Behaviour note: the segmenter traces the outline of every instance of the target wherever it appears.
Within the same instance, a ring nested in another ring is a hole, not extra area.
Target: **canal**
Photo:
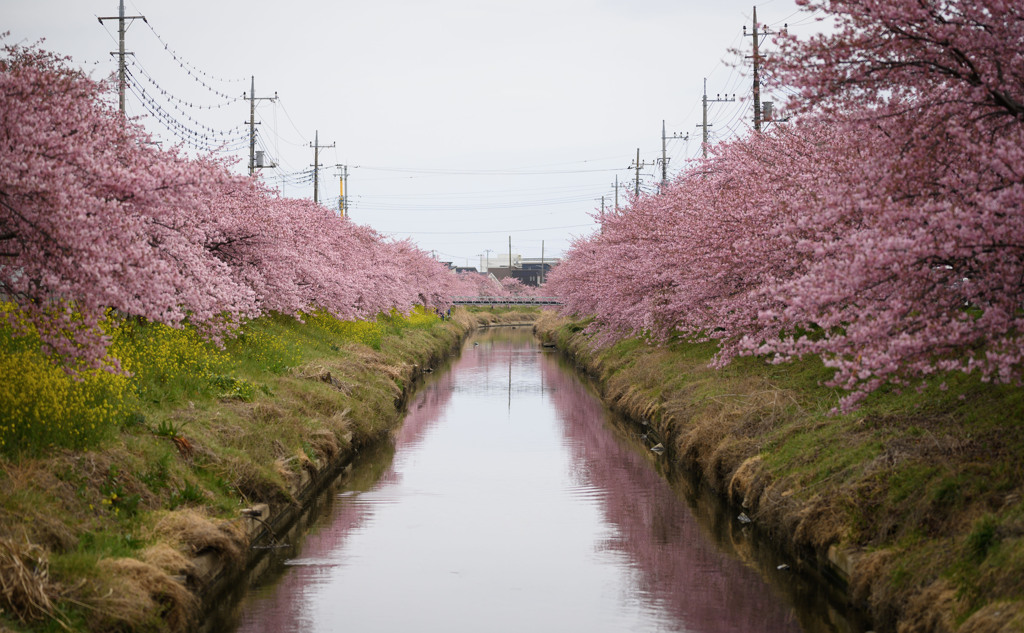
[[[848,619],[822,586],[786,568],[787,561],[710,495],[684,476],[659,474],[659,457],[648,450],[636,431],[610,414],[591,391],[553,352],[541,348],[526,327],[485,329],[473,335],[450,368],[434,373],[415,396],[392,444],[361,455],[351,472],[332,488],[306,533],[278,552],[271,570],[220,616],[219,629],[239,632],[532,632],[551,631],[622,632],[839,632],[863,630],[859,621]]]

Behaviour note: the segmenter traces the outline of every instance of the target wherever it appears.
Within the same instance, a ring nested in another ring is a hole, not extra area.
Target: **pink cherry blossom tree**
[[[455,284],[451,296],[456,297],[492,297],[501,296],[503,291],[501,284],[488,273],[470,272],[457,273]]]
[[[523,297],[528,296],[530,289],[519,280],[510,276],[502,279],[500,282],[502,290],[501,296],[510,297]]]
[[[550,281],[572,312],[595,314],[604,334],[641,333],[660,339],[674,335],[721,340],[720,363],[739,353],[761,353],[777,362],[814,353],[837,370],[833,382],[850,390],[846,408],[886,382],[906,383],[943,370],[979,371],[985,379],[1020,380],[1023,348],[1021,339],[1024,218],[1024,21],[1019,3],[847,0],[802,4],[836,18],[835,31],[806,41],[783,37],[783,51],[769,68],[775,78],[801,95],[790,102],[791,122],[714,148],[713,157],[695,164],[659,195],[632,200],[626,211],[603,216],[601,233],[578,242]]]
[[[38,328],[50,352],[63,359],[84,359],[95,366],[101,357],[106,341],[98,325],[108,307],[150,319],[179,324],[189,313],[211,320],[216,315],[242,315],[249,309],[247,291],[231,281],[227,268],[188,244],[191,237],[163,212],[174,200],[199,196],[207,186],[193,164],[174,151],[159,151],[141,129],[119,116],[103,101],[104,87],[65,66],[64,59],[30,48],[8,47],[0,66],[0,289],[14,299]]]
[[[14,317],[12,325],[33,324],[53,358],[71,368],[104,365],[107,340],[100,325],[108,310],[176,326],[189,322],[216,338],[245,319],[272,312],[296,315],[321,308],[341,318],[371,317],[395,309],[408,313],[416,304],[446,307],[457,279],[443,267],[409,242],[393,242],[307,201],[285,199],[252,179],[231,174],[230,164],[212,157],[188,158],[175,149],[159,150],[142,128],[112,109],[107,101],[107,87],[68,67],[67,60],[33,47],[6,46],[0,64],[0,295],[16,301],[26,321]]]
[[[786,318],[798,322],[814,321],[829,335],[822,339],[766,340],[760,351],[778,354],[780,360],[806,352],[818,353],[837,370],[835,382],[853,391],[847,406],[886,381],[903,382],[943,370],[979,371],[985,379],[1020,380],[1023,348],[1020,305],[1024,296],[1024,84],[1024,6],[1002,0],[930,2],[849,0],[839,3],[806,3],[809,9],[823,11],[835,19],[836,31],[803,42],[786,38],[776,66],[779,79],[799,89],[802,97],[792,105],[795,112],[853,113],[846,125],[852,134],[881,132],[887,140],[859,169],[863,182],[846,190],[828,191],[827,219],[845,227],[842,235],[817,246],[818,260],[807,275],[776,288],[788,305]]]

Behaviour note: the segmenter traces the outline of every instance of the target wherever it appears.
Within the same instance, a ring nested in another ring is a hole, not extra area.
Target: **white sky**
[[[279,96],[278,102],[257,101],[259,143],[280,165],[261,174],[290,197],[312,197],[311,172],[314,133],[328,149],[321,149],[320,202],[337,208],[339,163],[349,166],[350,217],[385,234],[410,238],[442,260],[475,266],[486,249],[507,256],[509,235],[513,251],[531,257],[562,255],[572,235],[590,234],[602,194],[610,208],[618,175],[623,203],[635,172],[629,168],[640,149],[642,186],[652,190],[660,179],[661,127],[665,119],[668,135],[689,133],[689,140],[668,140],[669,176],[700,152],[702,80],[707,77],[709,96],[737,93],[737,101],[709,106],[712,140],[747,133],[752,124],[750,67],[729,49],[751,51],[742,29],[751,25],[753,0],[363,0],[270,2],[266,0],[126,0],[126,15],[146,15],[127,29],[126,48],[153,83],[136,68],[132,72],[162,106],[191,129],[230,130],[239,172],[248,165],[249,85],[255,75],[256,97]],[[65,54],[100,79],[116,71],[117,21],[98,23],[97,18],[118,15],[117,0],[0,0],[0,31],[9,31],[7,43],[31,43],[45,37],[44,48]],[[805,34],[821,27],[790,0],[759,1],[757,18],[770,27]],[[130,92],[127,108],[169,145],[177,140]],[[236,100],[224,99],[187,75],[163,45],[206,76],[204,83]],[[185,114],[175,111],[161,89],[190,104],[221,107],[205,109],[179,105]]]

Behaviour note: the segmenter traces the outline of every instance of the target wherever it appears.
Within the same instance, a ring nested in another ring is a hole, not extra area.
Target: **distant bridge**
[[[503,306],[558,306],[562,305],[561,301],[555,297],[455,297],[452,302],[455,305]]]

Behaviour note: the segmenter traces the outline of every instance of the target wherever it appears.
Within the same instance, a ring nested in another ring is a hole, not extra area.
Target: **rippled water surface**
[[[393,448],[365,457],[351,480],[335,491],[329,508],[291,552],[273,581],[252,590],[232,615],[239,632],[417,631],[460,632],[632,632],[655,631],[729,632],[827,630],[828,615],[809,615],[753,569],[753,564],[708,531],[714,520],[699,521],[685,498],[658,475],[642,446],[611,426],[599,401],[553,356],[540,348],[525,328],[481,332],[469,341],[450,371],[436,373],[416,395]],[[725,520],[724,531],[740,530]]]

